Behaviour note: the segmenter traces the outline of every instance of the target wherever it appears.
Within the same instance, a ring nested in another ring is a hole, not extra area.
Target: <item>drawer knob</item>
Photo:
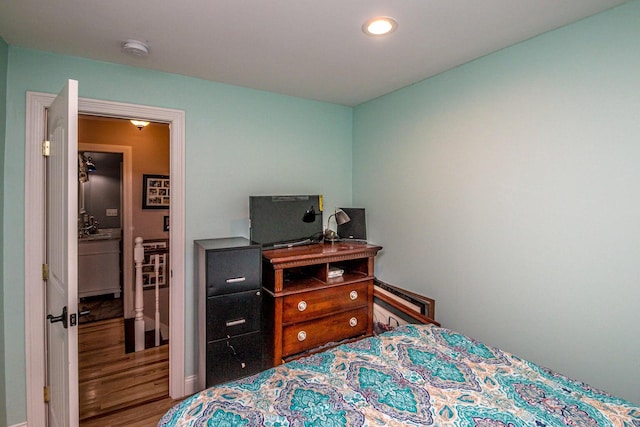
[[[353,327],[357,326],[358,322],[357,318],[356,317],[352,317],[349,321],[350,326]]]
[[[350,292],[350,299],[352,300],[356,300],[358,297],[358,292],[354,290]]]
[[[303,341],[306,339],[307,335],[305,331],[300,331],[297,335],[297,337],[298,341],[302,342]]]
[[[303,300],[304,301],[300,301],[297,306],[298,310],[302,312],[303,311],[305,311],[307,307],[307,303]]]

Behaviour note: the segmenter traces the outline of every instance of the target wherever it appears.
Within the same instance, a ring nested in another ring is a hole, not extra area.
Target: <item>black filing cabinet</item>
[[[256,373],[263,369],[263,337],[261,323],[262,308],[261,273],[262,264],[260,246],[251,244],[245,237],[199,240],[195,240],[195,267],[199,305],[199,386],[203,388]]]

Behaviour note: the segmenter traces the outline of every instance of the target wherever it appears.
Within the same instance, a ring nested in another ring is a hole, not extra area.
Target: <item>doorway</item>
[[[171,234],[168,230],[168,221],[170,217],[170,210],[168,206],[145,209],[142,196],[145,176],[154,175],[169,176],[172,185],[174,178],[171,174],[171,161],[172,157],[170,135],[171,130],[168,124],[152,122],[147,127],[139,128],[133,125],[126,119],[80,114],[78,132],[80,153],[86,153],[85,158],[93,156],[92,161],[94,172],[87,172],[86,181],[83,185],[87,191],[84,209],[88,217],[98,222],[98,228],[115,229],[116,234],[121,225],[122,247],[122,273],[124,312],[124,318],[134,317],[134,286],[127,286],[134,282],[134,273],[133,250],[135,237],[142,237],[145,242],[165,242],[165,249],[171,250]],[[105,168],[114,168],[108,164],[108,156],[122,155],[122,171],[113,170],[105,175]],[[119,200],[117,195],[118,189],[106,182],[117,174],[121,175],[122,186]],[[160,292],[164,306],[168,304],[168,283],[162,281],[163,286]],[[148,294],[150,288],[145,286],[145,306],[153,306],[153,302]],[[163,325],[170,325],[166,306],[161,315]],[[145,315],[153,318],[153,312],[145,311]],[[174,193],[170,194],[172,202],[178,195]],[[110,200],[105,200],[107,192],[111,193]],[[102,160],[107,163],[100,168]]]
[[[45,425],[47,416],[46,406],[42,398],[42,386],[45,380],[45,359],[43,314],[45,313],[43,287],[37,284],[42,282],[41,260],[44,252],[43,236],[44,210],[44,173],[42,151],[42,142],[45,138],[44,124],[47,109],[56,96],[49,94],[28,92],[26,106],[25,177],[25,258],[30,261],[25,263],[25,340],[27,395],[27,420],[29,425]],[[170,125],[171,155],[171,177],[173,192],[171,200],[170,229],[171,242],[169,270],[172,274],[173,284],[170,290],[170,333],[173,344],[170,349],[169,384],[169,395],[176,400],[196,390],[195,379],[185,377],[184,314],[184,304],[185,210],[184,183],[185,141],[185,115],[183,111],[154,107],[80,98],[79,111],[85,114],[118,118],[139,117]]]
[[[155,241],[165,242],[165,258],[170,246],[169,232],[162,220],[169,215],[169,206],[163,209],[142,210],[142,187],[143,176],[150,173],[170,176],[170,145],[169,126],[164,123],[150,123],[145,127],[136,127],[129,120],[80,114],[78,120],[78,313],[87,313],[81,317],[78,337],[79,355],[79,405],[81,426],[86,419],[157,399],[162,392],[168,393],[168,376],[164,367],[161,371],[165,373],[147,382],[148,359],[142,354],[128,357],[136,348],[133,324],[135,287],[131,251],[127,251],[127,259],[122,249],[133,247],[135,238],[142,237],[145,243]],[[157,345],[169,345],[169,279],[156,289],[151,282],[142,289],[147,339],[143,348],[155,347],[153,319],[157,319]],[[123,228],[133,230],[131,238],[123,239]],[[103,335],[103,339],[92,338],[97,334]],[[135,388],[136,399],[130,395]],[[161,354],[169,354],[164,348]],[[170,196],[168,187],[166,197]]]
[[[122,234],[124,205],[125,200],[122,196],[123,190],[123,154],[118,152],[100,151],[89,151],[79,142],[78,161],[79,165],[78,184],[78,288],[79,312],[84,314],[78,318],[80,324],[120,317],[124,317],[123,288],[130,285],[123,280],[124,263]],[[84,120],[80,116],[79,123]]]

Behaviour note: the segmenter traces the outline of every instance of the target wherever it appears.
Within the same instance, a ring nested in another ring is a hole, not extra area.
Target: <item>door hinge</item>
[[[44,140],[42,146],[42,155],[45,157],[49,157],[50,155],[50,150],[51,146],[50,141],[46,140]]]
[[[50,390],[48,386],[45,386],[43,389],[43,394],[44,402],[47,403],[50,401]]]
[[[49,277],[49,269],[48,264],[42,264],[42,279],[46,281]]]

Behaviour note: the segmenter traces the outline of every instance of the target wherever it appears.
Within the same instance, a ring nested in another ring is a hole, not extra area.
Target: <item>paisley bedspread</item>
[[[619,426],[640,427],[640,407],[621,399],[450,330],[429,325],[406,325],[389,332],[348,344],[276,367],[250,377],[210,388],[188,398],[167,412],[157,426],[220,426],[321,427],[362,426],[568,426]]]

